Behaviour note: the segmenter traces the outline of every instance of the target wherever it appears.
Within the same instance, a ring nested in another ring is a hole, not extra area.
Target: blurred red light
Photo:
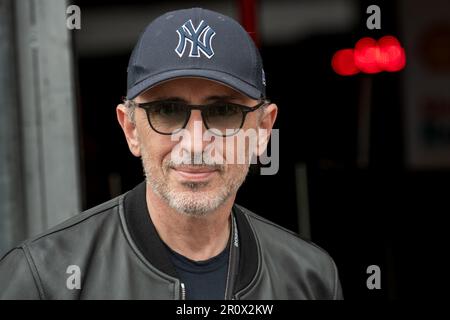
[[[359,71],[354,62],[354,54],[352,49],[343,49],[336,52],[333,57],[331,62],[333,70],[338,74],[343,76],[347,76],[357,74]]]
[[[380,49],[380,54],[378,63],[381,69],[385,71],[391,72],[395,72],[403,69],[406,63],[406,59],[404,50],[401,46],[399,42],[395,37],[391,36],[385,36],[378,40],[378,45]]]
[[[396,37],[392,36],[384,36],[378,40],[378,44],[380,47],[383,46],[395,46],[399,47],[401,46],[399,41],[398,41]]]
[[[332,59],[332,67],[335,72],[343,76],[354,75],[361,71],[361,72],[371,74],[383,71],[394,72],[399,71],[405,67],[406,63],[406,57],[405,52],[400,43],[394,36],[384,36],[377,41],[369,37],[361,38],[356,44],[354,50],[350,49],[343,49],[336,52]]]
[[[366,37],[361,39],[356,43],[354,52],[354,56],[355,64],[362,72],[371,74],[372,73],[377,73],[382,71],[378,63],[379,58],[380,54],[380,50],[375,40],[371,38]]]

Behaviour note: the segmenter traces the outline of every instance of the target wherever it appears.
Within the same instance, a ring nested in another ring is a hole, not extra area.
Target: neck
[[[230,236],[231,220],[231,212],[235,197],[235,195],[231,197],[222,205],[217,209],[202,217],[191,216],[181,213],[170,207],[164,200],[154,193],[151,187],[147,186],[146,191],[146,197],[148,210],[153,223],[159,235],[163,242],[176,252],[192,260],[197,261],[206,260],[217,255],[223,251],[227,245]]]

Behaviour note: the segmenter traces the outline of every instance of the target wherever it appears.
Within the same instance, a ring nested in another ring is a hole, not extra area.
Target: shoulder
[[[100,227],[110,224],[115,224],[118,220],[118,214],[120,205],[122,201],[123,195],[116,198],[112,199],[97,206],[82,212],[71,218],[49,229],[42,233],[30,238],[23,242],[20,246],[31,247],[38,246],[43,243],[52,239],[56,239],[61,240],[61,238],[72,239],[72,237],[82,241],[86,237],[94,236],[94,231],[103,230],[105,229]]]
[[[0,259],[0,300],[19,299],[41,299],[42,295],[29,261],[26,256],[26,252],[21,248],[13,248]]]
[[[322,248],[310,241],[302,238],[298,234],[262,217],[251,211],[241,206],[237,205],[247,218],[255,233],[259,240],[263,242],[269,241],[272,246],[281,248],[288,247],[294,249],[301,249],[297,251],[300,254],[317,258],[318,257],[327,260],[331,258],[329,254]]]
[[[256,238],[260,255],[264,261],[274,267],[274,270],[283,270],[290,273],[291,278],[300,277],[304,279],[309,275],[322,280],[327,288],[326,290],[333,299],[338,298],[342,295],[340,285],[337,267],[334,261],[327,251],[310,241],[302,238],[297,234],[262,217],[239,205],[238,207],[248,220]]]
[[[29,238],[15,246],[0,259],[2,260],[13,257],[17,257],[19,253],[25,250],[25,252],[32,248],[44,243],[51,239],[69,238],[73,236],[80,240],[85,233],[92,234],[92,231],[107,220],[113,218],[113,213],[118,212],[122,195],[90,209],[82,212],[71,218],[66,220],[59,224],[39,234]]]
[[[82,265],[97,251],[108,243],[112,243],[115,236],[120,228],[120,219],[119,215],[120,205],[123,195],[81,213],[42,233],[26,240],[13,248],[0,259],[0,287],[5,295],[0,294],[0,298],[24,299],[28,298],[35,299],[45,299],[52,298],[49,287],[56,279],[65,279],[67,267],[71,265]]]

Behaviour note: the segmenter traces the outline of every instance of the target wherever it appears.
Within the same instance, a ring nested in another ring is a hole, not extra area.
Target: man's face
[[[244,153],[247,160],[250,151],[248,143],[240,144],[231,144],[237,136],[225,137],[211,136],[206,142],[203,136],[206,130],[199,110],[192,110],[190,118],[185,129],[188,135],[181,135],[176,139],[170,135],[163,135],[153,130],[149,123],[144,109],[138,107],[135,112],[135,127],[133,133],[136,140],[136,148],[132,149],[133,154],[141,157],[148,186],[171,207],[182,213],[195,216],[201,216],[213,211],[219,207],[226,201],[235,195],[238,189],[244,181],[249,169],[249,161],[237,163],[235,156],[227,158],[227,149],[229,154]],[[182,100],[189,104],[201,105],[224,101],[253,107],[259,102],[249,98],[226,86],[212,81],[196,78],[180,78],[163,83],[147,91],[136,98],[135,102],[140,103],[163,100]],[[262,109],[248,114],[241,132],[259,127]],[[180,160],[180,154],[184,164],[174,160]],[[210,152],[213,147],[215,152]]]

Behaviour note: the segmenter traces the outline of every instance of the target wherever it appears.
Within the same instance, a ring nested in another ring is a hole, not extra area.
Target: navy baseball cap
[[[128,66],[127,89],[127,99],[133,99],[146,90],[165,81],[182,77],[199,77],[219,82],[232,88],[254,99],[260,99],[265,98],[265,78],[261,56],[253,41],[241,25],[231,18],[216,12],[200,8],[192,8],[169,12],[157,18],[147,26],[141,35],[131,55]]]

